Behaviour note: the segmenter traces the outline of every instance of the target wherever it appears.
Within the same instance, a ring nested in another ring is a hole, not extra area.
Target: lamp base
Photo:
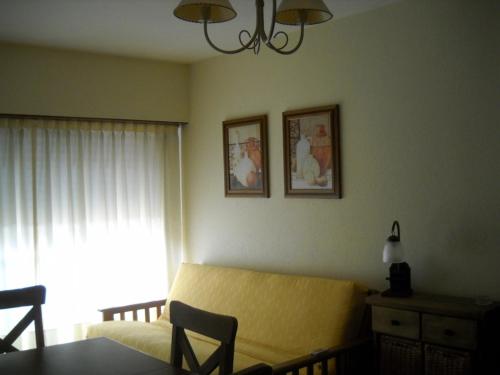
[[[412,295],[411,282],[411,270],[409,266],[405,261],[401,263],[393,263],[390,268],[390,277],[386,279],[390,280],[390,288],[382,293],[382,296],[393,297],[402,297],[400,298],[409,297]]]
[[[394,291],[390,289],[388,289],[381,293],[382,298],[383,297],[387,297],[406,298],[411,297],[413,293],[413,290],[411,289],[404,291]]]

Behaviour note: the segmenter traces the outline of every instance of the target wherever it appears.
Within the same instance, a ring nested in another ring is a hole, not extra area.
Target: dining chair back
[[[236,318],[229,316],[217,314],[198,309],[178,301],[172,301],[170,304],[170,320],[172,324],[171,361],[172,365],[177,368],[182,368],[184,357],[190,370],[200,375],[209,375],[219,366],[219,375],[230,375],[233,371],[234,349],[236,333],[238,324]],[[186,334],[185,329],[216,340],[221,344],[218,347],[209,357],[204,363],[200,364]]]
[[[46,291],[45,287],[41,285],[31,287],[11,290],[0,291],[0,310],[29,306],[33,306],[27,313],[7,335],[2,340],[0,337],[0,354],[8,352],[19,351],[13,345],[14,342],[33,321],[35,328],[36,347],[40,348],[45,346],[43,328],[41,305],[45,303],[45,299]]]

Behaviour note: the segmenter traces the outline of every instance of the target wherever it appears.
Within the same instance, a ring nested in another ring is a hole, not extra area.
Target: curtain
[[[174,273],[181,259],[182,246],[179,135],[176,127],[90,121],[36,120],[2,118],[0,122],[0,290],[42,284],[47,287],[47,298],[43,313],[44,326],[49,335],[45,340],[55,342],[68,341],[75,337],[75,328],[101,319],[96,309],[165,298]]]

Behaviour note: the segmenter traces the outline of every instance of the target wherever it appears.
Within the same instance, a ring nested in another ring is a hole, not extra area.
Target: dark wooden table
[[[104,338],[96,338],[70,343],[46,347],[42,349],[36,349],[9,353],[0,355],[0,375],[7,375],[140,375],[161,375],[192,375],[189,371],[179,370],[169,364],[127,347],[114,341]]]

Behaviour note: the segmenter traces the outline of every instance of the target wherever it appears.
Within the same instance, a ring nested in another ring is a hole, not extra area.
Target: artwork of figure
[[[283,113],[284,148],[285,154],[285,195],[327,197],[340,198],[340,150],[338,105],[324,107],[290,111]]]
[[[267,176],[265,156],[267,152],[262,148],[266,145],[264,135],[266,130],[267,120],[266,116],[259,116],[254,118],[241,120],[232,120],[224,122],[224,148],[226,167],[226,195],[251,195],[268,196],[268,189],[266,183]]]
[[[329,133],[329,121],[328,116],[321,115],[297,118],[290,122],[292,127],[290,139],[292,143],[292,188],[303,188],[314,189],[332,186],[332,151],[331,136]]]

